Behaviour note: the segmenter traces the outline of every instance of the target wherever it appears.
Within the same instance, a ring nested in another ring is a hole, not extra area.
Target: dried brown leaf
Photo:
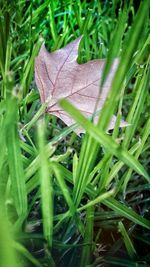
[[[69,126],[74,123],[73,119],[64,111],[57,105],[58,101],[62,98],[66,98],[74,105],[87,117],[91,116],[95,110],[96,102],[98,99],[97,110],[101,110],[105,100],[111,87],[111,83],[118,65],[118,59],[115,59],[103,88],[102,92],[99,97],[99,87],[105,62],[105,60],[92,60],[87,63],[83,64],[78,64],[77,61],[78,53],[78,49],[81,38],[81,36],[74,41],[70,43],[63,48],[51,53],[47,51],[43,44],[41,48],[38,56],[35,63],[35,78],[37,86],[39,90],[42,103],[48,101],[48,106],[47,111],[52,114],[58,117],[63,121]],[[115,120],[115,116],[113,116],[109,129],[114,128]],[[123,127],[127,124],[122,121],[120,126]],[[78,134],[85,131],[82,129],[78,129]]]

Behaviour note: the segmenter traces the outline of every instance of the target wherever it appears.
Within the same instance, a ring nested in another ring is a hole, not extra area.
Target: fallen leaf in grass
[[[105,100],[111,87],[111,83],[118,65],[118,59],[115,59],[113,63],[109,74],[103,88],[103,89],[99,97],[99,87],[105,62],[105,60],[93,60],[88,62],[84,64],[78,64],[77,61],[78,53],[78,49],[81,38],[81,36],[74,41],[69,44],[63,48],[51,53],[47,51],[43,44],[41,48],[38,56],[35,62],[35,78],[37,86],[39,90],[42,103],[48,101],[48,106],[47,110],[49,113],[57,116],[69,126],[74,123],[73,119],[58,106],[58,101],[62,98],[66,98],[82,112],[85,116],[91,117],[95,109],[96,102],[98,99],[97,111],[102,109]],[[112,120],[108,128],[113,130],[115,122],[115,116],[113,116]],[[127,122],[121,121],[121,127],[125,127]],[[83,128],[76,131],[79,133],[84,132]],[[96,115],[95,120],[96,122]]]

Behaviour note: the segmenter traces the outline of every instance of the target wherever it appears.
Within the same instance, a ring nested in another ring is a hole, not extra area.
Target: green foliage
[[[150,243],[149,238],[150,220],[149,213],[149,151],[150,143],[149,136],[150,132],[149,105],[150,101],[148,89],[150,73],[149,62],[149,51],[150,45],[148,17],[149,1],[145,0],[139,5],[134,0],[124,1],[113,0],[109,1],[83,1],[77,0],[47,1],[8,1],[2,0],[0,4],[0,133],[0,220],[0,251],[1,265],[18,267],[29,266],[137,266],[149,266],[150,256],[148,247]],[[82,34],[83,36],[79,51],[78,63],[83,63],[91,59],[100,58],[107,58],[100,93],[103,88],[103,83],[108,74],[114,57],[120,57],[120,63],[112,84],[112,88],[101,113],[98,124],[94,125],[69,103],[64,100],[60,101],[61,106],[75,119],[76,123],[70,127],[66,127],[62,122],[51,115],[45,114],[46,104],[41,105],[34,79],[34,60],[42,43],[45,42],[49,50],[53,51],[62,47]],[[106,130],[113,113],[117,114],[115,129],[109,134]],[[122,115],[130,125],[124,129],[118,129]],[[77,136],[73,131],[80,125],[87,131],[81,136]]]

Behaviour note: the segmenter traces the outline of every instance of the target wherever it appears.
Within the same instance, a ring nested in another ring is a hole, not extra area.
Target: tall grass
[[[149,150],[150,145],[149,136],[150,130],[149,107],[149,48],[150,44],[148,12],[149,0],[141,1],[140,5],[131,0],[124,3],[116,0],[108,1],[43,1],[4,1],[0,3],[0,134],[0,208],[1,222],[0,233],[1,237],[0,248],[1,266],[11,265],[20,267],[27,266],[149,266],[150,256],[148,247],[150,223],[149,218]],[[78,110],[65,100],[60,101],[61,107],[75,119],[76,123],[69,128],[55,117],[45,113],[46,104],[41,105],[37,88],[34,79],[34,60],[44,40],[49,51],[53,51],[62,47],[82,34],[83,36],[79,51],[78,62],[82,63],[95,58],[106,58],[106,63],[100,90],[103,90],[103,84],[109,72],[114,57],[119,57],[120,61],[117,71],[112,83],[112,87],[99,118],[99,123],[95,125],[81,114]],[[114,112],[117,117],[115,128],[112,132],[105,132]],[[75,135],[74,130],[80,124],[87,132],[80,137]],[[129,124],[128,128],[120,129],[119,125],[122,116]]]

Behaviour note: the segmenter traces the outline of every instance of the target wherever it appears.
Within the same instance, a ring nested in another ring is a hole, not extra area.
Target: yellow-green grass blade
[[[0,146],[1,150],[0,155],[0,200],[5,193],[5,189],[7,182],[7,178],[5,174],[3,175],[4,168],[3,165],[5,161],[6,153],[6,138],[5,134],[6,128],[6,116],[2,116],[3,113],[5,112],[6,106],[4,101],[3,100],[0,104]]]
[[[76,153],[75,153],[73,157],[73,179],[74,187],[77,181],[77,175],[78,161],[78,157]]]
[[[115,190],[113,188],[112,190],[105,192],[101,194],[93,200],[89,201],[89,202],[76,210],[79,212],[83,210],[93,206],[101,202],[110,197],[114,195]]]
[[[37,156],[30,164],[25,170],[25,174],[26,180],[27,180],[36,173],[40,166],[41,166],[40,161],[40,157],[38,154]],[[45,154],[47,157],[47,159],[51,157],[55,151],[56,147],[54,146],[50,143],[48,144],[46,144],[45,147]]]
[[[13,241],[14,243],[13,237],[11,231],[10,224],[5,216],[5,212],[3,212],[4,208],[0,203],[0,241],[0,266],[3,267],[9,266],[18,267],[25,267],[25,265],[18,261],[17,256],[18,256],[13,246]]]
[[[27,196],[25,182],[25,177],[21,155],[21,152],[19,140],[17,125],[17,104],[15,99],[12,99],[7,102],[8,111],[7,115],[8,117],[6,131],[6,138],[8,154],[8,162],[10,175],[11,185],[12,190],[10,193],[12,194],[17,212],[19,217],[23,216],[24,217],[26,215],[27,211]],[[11,105],[11,109],[9,108]]]

